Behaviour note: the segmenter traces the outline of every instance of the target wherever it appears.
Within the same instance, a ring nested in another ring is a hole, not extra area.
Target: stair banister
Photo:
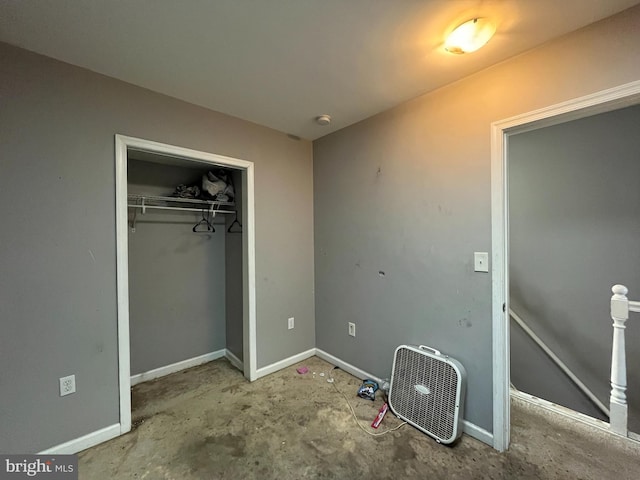
[[[640,302],[634,301],[629,301],[627,297],[628,289],[623,285],[613,285],[610,311],[613,322],[613,338],[611,372],[610,419],[610,430],[624,436],[628,436],[628,407],[626,398],[627,378],[626,374],[625,323],[629,317],[629,312],[640,312]]]

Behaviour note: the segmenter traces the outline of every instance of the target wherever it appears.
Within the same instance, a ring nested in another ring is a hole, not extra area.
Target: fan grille
[[[456,436],[456,423],[457,397],[459,378],[458,374],[454,367],[444,361],[433,358],[428,355],[405,348],[399,348],[396,353],[390,396],[390,402],[394,411],[414,425],[435,437],[444,441],[452,439]]]

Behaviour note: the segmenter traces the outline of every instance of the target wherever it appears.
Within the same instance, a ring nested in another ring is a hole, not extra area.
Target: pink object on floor
[[[306,367],[300,367],[295,370],[300,374],[304,374],[308,373],[309,369]]]
[[[371,425],[372,427],[377,429],[382,421],[388,409],[388,404],[385,402],[379,411],[377,417],[376,417]]]

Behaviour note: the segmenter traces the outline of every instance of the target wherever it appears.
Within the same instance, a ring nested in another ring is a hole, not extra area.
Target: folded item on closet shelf
[[[212,170],[202,177],[202,190],[203,196],[208,196],[219,201],[231,201],[234,197],[234,189],[225,171],[223,170],[218,170],[214,172]],[[224,200],[220,197],[225,196]]]
[[[181,184],[176,187],[176,191],[174,192],[174,196],[185,198],[192,198],[194,199],[200,197],[201,191],[200,193],[200,188],[196,185],[192,186],[188,186]]]

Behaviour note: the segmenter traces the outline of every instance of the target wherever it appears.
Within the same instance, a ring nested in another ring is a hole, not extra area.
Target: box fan
[[[434,438],[440,443],[450,444],[462,435],[462,417],[465,392],[466,372],[463,366],[457,361],[430,347],[422,345],[418,347],[402,345],[395,350],[389,395],[389,406],[398,417]]]

